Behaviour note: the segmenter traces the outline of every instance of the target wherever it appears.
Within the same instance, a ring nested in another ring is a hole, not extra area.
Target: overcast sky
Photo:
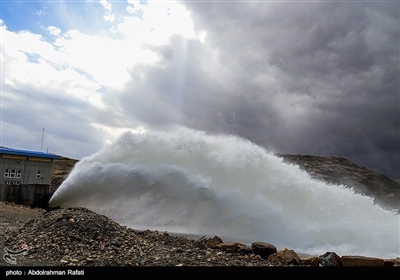
[[[399,1],[151,1],[13,1],[1,0],[1,146],[46,151],[78,159],[94,153],[126,131],[166,130],[177,124],[211,133],[225,133],[243,137],[276,153],[335,155],[345,157],[360,165],[383,173],[393,178],[400,178],[400,120]]]

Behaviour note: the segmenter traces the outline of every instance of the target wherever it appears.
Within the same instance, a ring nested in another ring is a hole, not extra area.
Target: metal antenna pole
[[[42,137],[41,146],[41,150],[42,152],[43,144],[44,130],[44,127],[42,131]]]

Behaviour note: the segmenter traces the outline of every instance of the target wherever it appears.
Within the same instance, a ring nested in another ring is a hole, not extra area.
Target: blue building
[[[60,159],[61,156],[50,153],[41,152],[0,147],[0,200],[3,201],[14,202],[18,204],[22,204],[29,205],[33,207],[46,207],[49,199],[52,174],[52,164],[54,159]]]

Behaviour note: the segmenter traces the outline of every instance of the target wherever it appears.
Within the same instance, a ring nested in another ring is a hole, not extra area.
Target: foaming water
[[[80,206],[85,207],[134,229],[146,229],[179,233],[212,236],[217,235],[225,241],[239,241],[249,244],[256,241],[268,242],[280,249],[286,247],[302,253],[317,255],[332,251],[340,255],[358,255],[388,258],[400,256],[400,216],[375,205],[370,197],[357,194],[351,189],[338,185],[330,185],[312,178],[297,166],[284,163],[281,158],[250,142],[236,137],[227,135],[211,136],[199,131],[181,129],[177,132],[126,133],[115,143],[78,162],[68,177],[54,194],[49,203],[51,207],[61,206],[65,207]]]

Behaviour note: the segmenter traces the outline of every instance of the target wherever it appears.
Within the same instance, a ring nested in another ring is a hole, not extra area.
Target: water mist
[[[282,159],[246,140],[231,135],[208,135],[203,132],[183,128],[178,131],[170,132],[126,133],[114,143],[77,163],[69,176],[57,190],[49,202],[50,206],[85,207],[134,229],[146,229],[186,234],[205,235],[209,237],[218,236],[224,241],[239,241],[249,244],[256,241],[268,242],[276,246],[278,250],[285,247],[303,253],[319,255],[331,250],[340,255],[358,255],[388,258],[400,256],[400,216],[374,204],[372,198],[355,193],[352,189],[341,185],[332,185],[313,179],[296,165],[284,163]]]

